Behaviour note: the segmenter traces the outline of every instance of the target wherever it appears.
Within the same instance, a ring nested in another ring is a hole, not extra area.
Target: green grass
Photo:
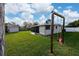
[[[50,37],[48,36],[36,35],[32,35],[30,31],[24,31],[22,32],[12,33],[6,34],[5,39],[5,45],[6,43],[5,48],[5,55],[12,56],[45,56],[54,55],[50,53]],[[54,41],[54,51],[55,55],[63,56],[72,55],[79,55],[79,33],[75,33],[77,32],[73,33],[65,33],[65,41],[63,45],[64,46],[59,46],[58,42],[57,41],[57,37],[55,34]]]

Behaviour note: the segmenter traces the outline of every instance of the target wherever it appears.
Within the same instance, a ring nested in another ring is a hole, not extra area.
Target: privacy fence
[[[67,27],[65,28],[66,32],[79,32],[79,27]]]

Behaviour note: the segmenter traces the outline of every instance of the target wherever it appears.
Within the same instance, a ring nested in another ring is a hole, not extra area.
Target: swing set
[[[52,17],[51,29],[51,37],[50,35],[51,43],[51,53],[55,52],[53,50],[53,41],[54,39],[53,40],[54,34],[54,15],[61,17],[63,21],[62,30],[62,32],[58,34],[58,41],[61,46],[64,42],[64,31],[65,21],[65,17],[53,11],[51,12],[52,14],[51,19]]]

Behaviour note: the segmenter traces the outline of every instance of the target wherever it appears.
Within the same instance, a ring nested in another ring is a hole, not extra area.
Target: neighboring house
[[[18,32],[19,30],[19,26],[14,24],[8,23],[7,26],[7,31],[10,32]]]
[[[43,35],[50,35],[51,33],[51,25],[49,24],[45,24],[43,25],[37,25],[32,27],[32,31]],[[55,24],[54,27],[54,33],[60,33],[62,30],[62,26],[58,24]]]

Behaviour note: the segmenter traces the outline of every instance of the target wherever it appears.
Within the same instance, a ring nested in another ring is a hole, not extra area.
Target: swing
[[[62,33],[59,33],[58,36],[58,41],[59,45],[61,45],[62,46],[64,42],[63,38]]]
[[[62,31],[59,33],[58,34],[58,39],[57,40],[60,46],[62,46],[64,42],[64,39],[62,33],[63,32],[62,27],[61,28]],[[59,20],[58,17],[56,18]],[[60,22],[61,21],[59,21],[59,22]]]

